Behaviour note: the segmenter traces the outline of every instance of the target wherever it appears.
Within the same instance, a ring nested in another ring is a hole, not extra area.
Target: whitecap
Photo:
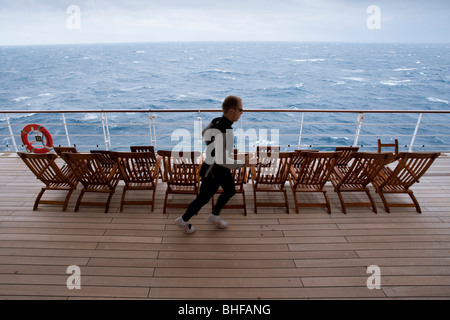
[[[447,100],[440,99],[432,97],[428,97],[427,100],[431,102],[443,103],[448,105],[449,103],[449,101]]]
[[[31,97],[23,96],[19,97],[18,97],[11,100],[11,101],[16,102],[22,102],[20,101],[31,99]]]
[[[138,50],[134,52],[138,54],[146,53],[146,51],[142,50]]]
[[[318,62],[325,61],[325,59],[319,58],[314,58],[310,59],[294,59],[291,61],[296,62]]]
[[[417,69],[415,68],[397,68],[399,69],[395,69],[393,70],[397,72],[402,71],[412,71]]]
[[[38,97],[44,97],[52,95],[49,93],[41,93],[43,94],[39,94]]]
[[[342,79],[350,80],[360,82],[364,82],[365,80],[364,78],[358,77],[343,77]]]
[[[395,86],[408,83],[413,81],[411,80],[388,80],[386,81],[381,81],[380,83],[384,85]]]

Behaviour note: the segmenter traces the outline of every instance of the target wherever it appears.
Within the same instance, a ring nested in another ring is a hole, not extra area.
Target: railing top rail
[[[100,109],[81,109],[79,110],[0,110],[0,113],[78,113],[98,113],[102,112],[107,113],[144,113],[148,112],[159,113],[171,113],[194,112],[222,112],[222,109],[106,109],[108,110]],[[320,113],[324,112],[331,113],[374,113],[409,114],[429,113],[430,114],[450,114],[450,110],[372,110],[350,109],[245,109],[244,112],[268,112],[297,113],[295,112],[302,113],[304,112],[309,113]]]

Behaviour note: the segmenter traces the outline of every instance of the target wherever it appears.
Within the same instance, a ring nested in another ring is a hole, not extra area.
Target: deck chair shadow
[[[388,161],[392,155],[387,153],[373,153],[357,152],[352,155],[353,160],[350,166],[335,166],[334,170],[330,177],[332,183],[335,191],[338,195],[343,213],[347,213],[346,206],[368,206],[372,207],[373,212],[377,214],[377,208],[368,186]],[[342,193],[347,192],[365,192],[370,202],[345,202]]]
[[[120,212],[122,212],[124,205],[151,205],[152,212],[154,211],[155,195],[158,181],[159,165],[160,167],[161,158],[159,157],[156,162],[153,162],[154,154],[149,152],[113,152],[113,156],[116,160],[121,174],[121,178],[125,183],[122,193],[120,205]],[[151,200],[125,200],[126,193],[132,190],[147,190],[152,191],[152,195]]]
[[[288,179],[294,153],[292,152],[273,152],[266,155],[260,153],[258,159],[258,164],[251,166],[251,174],[254,203],[255,213],[257,213],[257,207],[284,207],[287,213],[289,213],[289,206],[286,188],[285,185]],[[261,202],[257,200],[257,194],[262,192],[267,193],[281,192],[284,196],[284,202],[273,202],[265,201]]]
[[[325,186],[330,176],[334,169],[335,164],[338,158],[339,154],[335,152],[297,152],[293,161],[302,164],[298,167],[292,166],[290,172],[290,179],[289,179],[295,203],[295,207],[296,213],[299,213],[299,207],[326,207],[328,214],[331,214],[331,208],[330,203]],[[322,193],[325,199],[325,203],[308,203],[300,202],[296,194],[304,192]]]
[[[110,203],[120,179],[120,172],[116,163],[113,167],[109,166],[105,166],[102,161],[103,157],[102,154],[96,153],[62,153],[62,157],[71,168],[78,180],[83,186],[75,207],[75,211],[76,213],[81,205],[92,206],[105,206],[105,213],[109,212]],[[109,195],[106,202],[96,201],[82,202],[85,193],[100,193]]]
[[[419,179],[423,176],[433,163],[440,155],[440,153],[411,153],[401,152],[397,158],[398,162],[395,168],[384,167],[376,177],[372,183],[383,202],[385,210],[388,214],[390,211],[390,207],[415,207],[417,212],[422,213],[421,208],[413,192],[410,188],[416,183],[420,182]],[[389,203],[386,198],[386,194],[403,194],[408,194],[413,203]]]
[[[60,168],[55,161],[58,157],[55,153],[39,154],[23,153],[19,152],[18,154],[27,166],[35,175],[46,186],[42,188],[35,201],[33,210],[37,210],[39,204],[62,205],[63,207],[63,211],[66,211],[71,196],[73,192],[77,187],[78,181],[69,166],[65,165]],[[51,200],[40,200],[46,190],[58,190],[67,191],[67,195],[63,201]]]
[[[163,213],[165,214],[168,207],[175,208],[187,208],[190,203],[169,203],[168,198],[169,194],[197,195],[199,191],[200,181],[199,172],[202,161],[202,156],[201,152],[174,152],[166,150],[159,150],[158,155],[162,157],[162,160],[164,171],[163,173],[167,184],[164,201]]]

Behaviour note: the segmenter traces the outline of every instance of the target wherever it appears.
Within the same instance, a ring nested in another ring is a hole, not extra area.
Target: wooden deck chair
[[[347,166],[352,159],[352,154],[359,151],[359,147],[336,147],[335,150],[335,152],[340,152],[340,155],[337,160],[336,163],[337,166]]]
[[[62,153],[62,157],[68,164],[83,187],[77,201],[75,208],[76,213],[79,209],[80,205],[95,206],[105,206],[105,214],[109,211],[110,202],[120,179],[120,172],[116,163],[113,167],[105,166],[102,162],[102,154],[96,153]],[[109,194],[106,202],[82,202],[83,197],[86,192]]]
[[[130,146],[130,151],[133,152],[150,152],[153,154],[153,158],[152,160],[156,165],[157,159],[156,154],[154,148],[154,146]],[[164,175],[163,175],[161,166],[160,165],[159,172],[159,176],[165,183],[165,180]]]
[[[45,185],[41,190],[36,199],[34,205],[33,210],[37,210],[39,204],[62,205],[63,207],[63,211],[66,211],[71,195],[76,188],[78,183],[78,181],[69,166],[59,167],[55,161],[58,157],[55,153],[39,154],[23,153],[19,152],[18,154],[20,157],[37,178],[42,181]],[[63,201],[49,200],[40,200],[46,190],[60,190],[67,191],[68,193]]]
[[[113,152],[113,156],[116,160],[121,174],[121,178],[125,183],[122,194],[120,206],[120,211],[122,213],[124,205],[151,205],[152,213],[154,209],[156,188],[158,181],[158,176],[161,159],[160,156],[154,163],[154,154],[150,152]],[[148,190],[152,191],[152,196],[151,200],[125,200],[126,193],[131,190]]]
[[[363,153],[357,152],[352,154],[353,160],[350,166],[335,166],[334,170],[330,177],[332,183],[335,191],[339,197],[343,213],[346,214],[346,206],[371,206],[374,213],[377,213],[377,208],[369,189],[368,186],[384,166],[391,155],[387,153]],[[345,192],[365,192],[371,202],[357,202],[347,203],[345,202],[342,194]]]
[[[228,204],[223,207],[223,209],[244,209],[244,215],[247,216],[246,202],[246,198],[245,193],[244,184],[246,184],[248,180],[248,167],[242,167],[242,168],[231,170],[232,175],[234,179],[235,185],[236,193],[242,195],[242,204]],[[213,196],[211,200],[212,205],[212,209],[214,212],[215,204],[215,200]],[[239,159],[238,158],[238,150],[235,148],[234,153],[235,160]],[[220,194],[223,192],[222,188],[218,188],[220,189],[216,192]]]
[[[297,156],[301,153],[306,153],[311,152],[316,153],[321,151],[317,150],[303,149],[298,149],[294,151],[294,153],[292,162],[292,166],[297,169],[301,168],[302,160],[303,162],[304,157]]]
[[[76,147],[54,147],[54,151],[55,151],[57,155],[61,157],[61,155],[63,152],[72,153],[78,153]]]
[[[130,146],[130,151],[133,152],[153,152],[151,153],[155,154],[154,146]]]
[[[289,213],[289,205],[285,185],[289,176],[292,160],[294,153],[292,152],[281,152],[279,153],[273,153],[269,155],[259,157],[257,164],[251,167],[251,176],[254,199],[255,213],[257,213],[258,206],[267,207],[285,207],[287,213]],[[284,196],[284,202],[257,202],[257,192],[281,192]]]
[[[115,166],[116,162],[114,157],[112,151],[106,150],[90,150],[90,153],[94,154],[98,154],[100,155],[99,159],[101,164],[105,167],[106,170],[110,170],[111,169]]]
[[[291,166],[290,175],[290,179],[289,179],[295,202],[295,207],[296,213],[299,213],[299,207],[326,207],[328,214],[331,214],[331,208],[330,203],[325,186],[333,170],[339,154],[335,152],[300,152],[295,155],[293,162],[300,162],[302,166],[298,167]],[[322,193],[325,199],[325,203],[302,203],[298,200],[297,193],[308,192]],[[301,162],[296,158],[302,158]]]
[[[394,143],[382,143],[380,139],[378,139],[378,153],[381,153],[383,148],[393,148],[394,155],[397,156],[399,153],[399,148],[398,139],[396,139],[395,138]]]
[[[188,194],[197,195],[199,191],[200,179],[199,173],[202,161],[202,156],[201,152],[174,152],[166,150],[159,150],[158,153],[162,158],[164,170],[164,175],[167,185],[164,202],[163,213],[166,213],[167,207],[180,208],[187,208],[190,203],[168,203],[168,198],[169,194]]]
[[[398,161],[397,166],[393,169],[385,166],[375,178],[372,184],[382,200],[386,211],[388,214],[390,211],[390,207],[415,207],[418,213],[422,212],[419,204],[410,187],[416,183],[418,183],[420,178],[423,176],[433,163],[440,155],[440,153],[410,153],[402,152],[397,157]],[[384,195],[389,193],[408,194],[412,200],[414,204],[402,203],[389,203]]]

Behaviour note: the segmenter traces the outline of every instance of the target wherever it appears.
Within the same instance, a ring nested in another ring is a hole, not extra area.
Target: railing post
[[[355,136],[355,138],[353,146],[357,146],[359,141],[361,131],[363,123],[365,118],[365,114],[363,113],[359,113],[357,117],[358,125],[357,123],[357,128]]]
[[[65,117],[65,114],[63,113],[61,113],[64,127],[67,141],[68,146],[71,146],[70,135],[69,137],[68,129]]]
[[[423,113],[420,113],[418,119],[417,123],[415,127],[415,130],[413,134],[409,149],[409,152],[411,152],[413,151],[413,147],[415,143],[416,138],[419,130],[423,115]]]
[[[196,132],[194,132],[194,138],[197,137],[196,145],[194,147],[194,151],[202,152],[202,119],[201,112],[202,111],[198,110],[197,124],[196,128],[197,128]]]
[[[151,110],[149,110],[148,113],[148,127],[149,131],[150,145],[154,145],[154,143],[152,133],[152,129],[151,116],[152,118]]]
[[[107,119],[106,113],[103,111],[102,110],[101,115],[102,127],[103,131],[105,146],[106,150],[110,150],[109,149],[111,145],[109,131]]]
[[[15,140],[13,131],[8,117],[6,113],[4,113],[4,115],[6,122],[10,135],[12,142],[13,145],[16,152],[18,152],[18,148]]]
[[[149,132],[151,141],[151,145],[154,146],[155,149],[157,145],[156,137],[156,133],[155,122],[156,115],[152,114],[151,110],[149,110],[148,114]]]
[[[302,136],[303,130],[304,121],[305,113],[303,112],[302,111],[301,122],[299,136],[298,145],[298,149],[301,149]]]

